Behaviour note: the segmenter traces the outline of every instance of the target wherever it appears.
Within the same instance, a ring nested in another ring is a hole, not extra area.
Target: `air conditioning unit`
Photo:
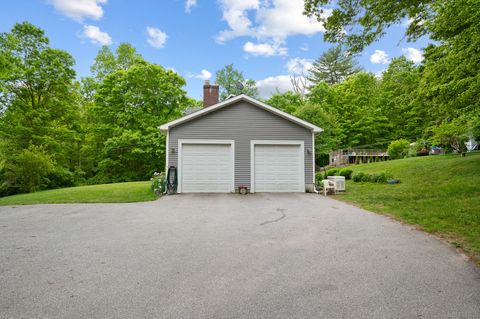
[[[343,176],[327,176],[327,179],[333,181],[335,184],[335,190],[338,191],[345,191],[346,187],[345,186],[345,177]]]

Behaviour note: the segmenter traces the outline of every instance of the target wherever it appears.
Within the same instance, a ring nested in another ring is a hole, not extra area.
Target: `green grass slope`
[[[19,205],[36,204],[59,203],[112,203],[137,202],[154,200],[156,196],[150,188],[150,182],[132,182],[94,185],[48,190],[25,194],[21,194],[10,196],[0,198],[0,205]]]
[[[467,154],[464,158],[457,155],[418,157],[384,162],[350,166],[355,172],[376,173],[386,171],[402,181],[397,185],[366,183],[347,182],[347,192],[336,198],[356,204],[365,209],[381,213],[387,214],[407,223],[418,225],[424,230],[446,238],[458,247],[462,248],[479,262],[480,258],[480,152]]]

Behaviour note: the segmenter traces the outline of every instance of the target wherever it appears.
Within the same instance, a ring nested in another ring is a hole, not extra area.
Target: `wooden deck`
[[[342,166],[352,164],[356,164],[369,163],[374,162],[387,161],[389,158],[388,154],[386,150],[376,149],[348,149],[344,150],[331,151],[330,155],[330,166]]]

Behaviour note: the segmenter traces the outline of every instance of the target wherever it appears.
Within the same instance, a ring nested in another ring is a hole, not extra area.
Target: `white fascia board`
[[[186,122],[195,118],[200,117],[203,115],[237,102],[241,100],[245,100],[261,108],[277,115],[283,118],[302,126],[312,130],[313,133],[318,133],[323,131],[323,129],[319,127],[307,122],[287,113],[261,102],[257,100],[243,94],[205,108],[201,110],[178,119],[164,124],[158,128],[163,131],[168,131],[169,128],[181,123]]]

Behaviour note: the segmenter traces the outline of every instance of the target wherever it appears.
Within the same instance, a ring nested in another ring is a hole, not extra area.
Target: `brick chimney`
[[[204,108],[218,103],[219,101],[219,85],[217,84],[210,85],[209,81],[207,80],[206,79],[203,88],[203,104]]]

